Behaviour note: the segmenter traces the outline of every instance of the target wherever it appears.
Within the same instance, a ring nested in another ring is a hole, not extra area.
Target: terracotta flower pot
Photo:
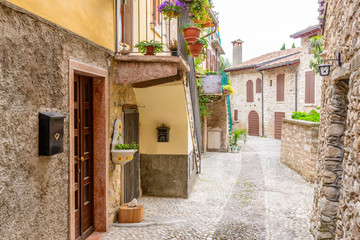
[[[225,95],[230,95],[230,91],[225,89],[223,91],[224,96]]]
[[[196,42],[192,44],[189,43],[188,46],[189,50],[193,57],[198,57],[201,53],[204,45],[198,42]]]
[[[143,55],[155,55],[155,47],[153,46],[146,46],[146,53]]]
[[[183,29],[183,34],[185,39],[189,44],[192,43],[196,43],[198,40],[200,36],[200,32],[201,32],[200,28],[194,27],[191,27]]]
[[[201,24],[203,28],[211,27],[215,26],[214,25],[210,18],[205,21],[200,21],[196,19],[195,21],[194,19],[194,23],[196,23]]]

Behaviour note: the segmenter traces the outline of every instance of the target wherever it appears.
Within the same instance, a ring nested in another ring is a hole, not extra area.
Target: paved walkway
[[[202,166],[202,172],[189,199],[177,199],[146,197],[142,197],[139,201],[145,205],[144,220],[141,224],[134,227],[113,225],[103,240],[124,239],[144,239],[148,240],[165,239],[242,239],[252,240],[257,239],[301,240],[312,239],[309,229],[309,219],[313,197],[313,186],[305,181],[295,172],[280,163],[280,141],[276,140],[257,137],[249,137],[247,144],[242,146],[242,150],[240,154],[222,153],[208,153],[203,157]]]

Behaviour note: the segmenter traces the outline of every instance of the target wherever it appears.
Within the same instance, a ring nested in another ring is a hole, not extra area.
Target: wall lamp
[[[327,61],[336,61],[338,62],[338,66],[341,67],[342,63],[341,62],[341,53],[338,53],[338,58],[336,59],[332,59],[324,60],[324,63],[320,64],[318,67],[320,75],[321,76],[328,76],[330,72],[330,68],[331,66],[330,64],[326,64]]]

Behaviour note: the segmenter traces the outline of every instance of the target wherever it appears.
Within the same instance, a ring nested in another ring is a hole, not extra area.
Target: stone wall
[[[290,117],[293,111],[295,111],[295,75],[293,71],[286,67],[282,67],[263,71],[264,75],[264,134],[268,137],[274,138],[275,128],[275,112],[286,112],[286,117]],[[260,136],[262,131],[261,120],[261,93],[256,93],[256,79],[261,78],[261,74],[252,69],[230,72],[230,79],[232,80],[233,86],[236,92],[231,98],[232,108],[232,113],[234,108],[239,109],[239,122],[234,122],[234,127],[239,129],[246,128],[248,129],[248,118],[250,111],[255,110],[259,116],[259,134]],[[278,102],[276,100],[276,78],[278,74],[285,74],[285,86],[284,101]],[[246,82],[252,79],[254,88],[254,102],[246,102]],[[298,70],[298,65],[294,65],[293,67]]]
[[[324,33],[324,48],[327,52],[324,59],[332,59],[337,58],[337,54],[341,52],[342,66],[332,65],[330,76],[323,79],[322,90],[322,99],[320,141],[321,148],[319,156],[319,164],[317,168],[318,179],[315,190],[312,223],[312,229],[316,239],[360,239],[360,198],[359,185],[360,179],[359,132],[360,94],[359,90],[360,78],[360,43],[360,30],[358,22],[360,15],[360,0],[347,0],[341,1],[327,0],[328,5]]]
[[[208,131],[212,129],[221,129],[220,142],[220,149],[213,149],[213,151],[217,151],[226,152],[228,148],[229,135],[228,132],[228,118],[226,98],[222,99],[211,103],[209,103],[209,109],[211,113],[207,118],[207,127]],[[211,141],[215,141],[210,139],[208,134],[207,141],[207,142]],[[206,149],[210,151],[212,150],[210,149]]]
[[[282,131],[281,152],[281,162],[285,164],[303,176],[304,179],[310,182],[314,182],[316,178],[316,163],[317,159],[318,143],[319,123],[310,122],[306,121],[290,119],[283,119]]]

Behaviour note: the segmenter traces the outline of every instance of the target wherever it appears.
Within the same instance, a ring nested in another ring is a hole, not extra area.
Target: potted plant
[[[172,56],[176,56],[178,55],[177,52],[178,48],[178,44],[177,40],[173,40],[171,41],[170,42],[169,49],[170,49]]]
[[[164,1],[160,6],[158,10],[161,13],[165,16],[165,20],[170,20],[173,18],[178,19],[185,10],[186,4],[178,1],[178,0],[175,2],[168,0],[170,1]]]
[[[236,93],[235,92],[235,91],[232,86],[233,85],[227,84],[229,85],[223,85],[222,87],[224,95],[228,95]]]
[[[188,46],[190,52],[193,57],[198,57],[201,53],[205,45],[205,48],[207,48],[208,44],[207,40],[204,38],[199,38],[197,42],[193,43],[189,43]]]
[[[163,51],[163,43],[162,43],[152,40],[148,41],[142,41],[137,43],[134,47],[138,49],[139,51],[145,55],[155,55],[155,54]]]
[[[234,131],[230,133],[230,146],[229,148],[230,152],[239,152],[240,148],[240,147],[238,144],[238,140],[242,139],[241,140],[246,144],[247,138],[247,129],[234,129]]]
[[[200,36],[201,30],[199,27],[199,24],[191,23],[187,23],[181,27],[181,29],[183,32],[184,37],[187,43],[196,43],[198,40]]]
[[[194,18],[198,21],[202,23],[208,21],[208,19],[211,19],[208,11],[213,7],[212,3],[208,0],[194,0],[191,5],[191,12],[194,16]]]

